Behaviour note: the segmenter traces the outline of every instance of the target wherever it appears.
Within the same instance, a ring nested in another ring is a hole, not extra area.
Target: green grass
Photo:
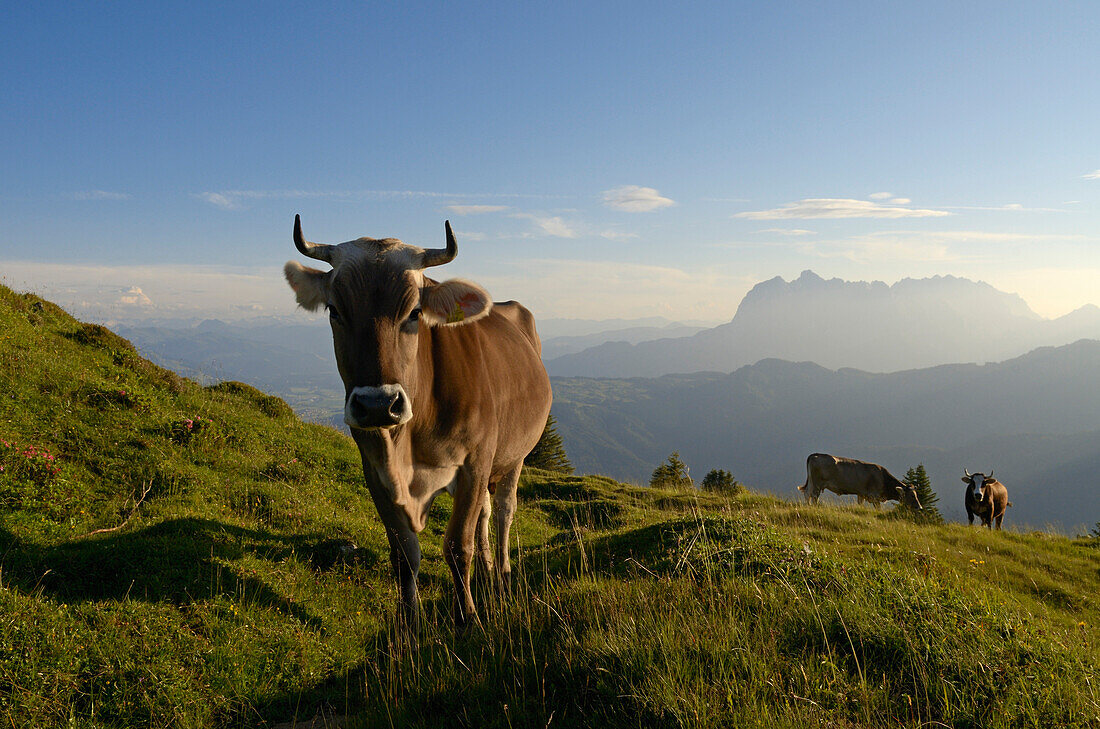
[[[1100,724],[1100,540],[916,524],[863,507],[808,507],[752,493],[727,496],[629,486],[606,478],[526,472],[515,530],[515,588],[508,600],[482,594],[481,623],[456,636],[450,617],[450,578],[439,549],[451,502],[441,497],[425,529],[421,587],[425,624],[416,642],[393,630],[396,596],[382,532],[363,482],[355,446],[337,431],[300,422],[282,401],[235,382],[205,388],[150,364],[108,330],[76,322],[50,303],[0,287],[0,466],[0,724],[13,726],[150,727],[272,726],[322,717],[349,727],[808,726],[1087,726]]]

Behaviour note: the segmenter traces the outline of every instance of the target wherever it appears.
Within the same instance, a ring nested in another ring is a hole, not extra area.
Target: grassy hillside
[[[204,388],[142,360],[127,343],[102,328],[76,322],[50,303],[0,287],[0,501],[0,724],[18,726],[134,727],[288,726],[320,717],[335,726],[929,726],[1088,726],[1100,718],[1100,540],[919,525],[865,508],[810,508],[752,494],[716,495],[637,488],[599,477],[570,477],[535,471],[524,474],[516,530],[518,583],[511,600],[489,602],[480,625],[457,637],[449,621],[450,579],[439,552],[450,499],[439,499],[426,532],[421,589],[427,625],[414,645],[392,631],[395,596],[384,544],[351,441],[333,430],[301,423],[280,400],[234,382]]]

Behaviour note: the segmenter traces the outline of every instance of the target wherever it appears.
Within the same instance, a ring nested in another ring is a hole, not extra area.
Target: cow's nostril
[[[390,403],[388,410],[391,417],[396,421],[399,421],[405,410],[405,396],[403,391],[398,391],[393,397]]]

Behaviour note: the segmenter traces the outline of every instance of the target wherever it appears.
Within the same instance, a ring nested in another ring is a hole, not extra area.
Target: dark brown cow
[[[1008,499],[1006,487],[993,477],[993,471],[987,477],[982,473],[970,474],[968,470],[964,469],[965,474],[962,480],[967,486],[964,500],[969,524],[973,524],[975,515],[979,517],[981,525],[992,529],[994,520],[999,531],[1006,509],[1013,505]]]
[[[799,489],[804,492],[806,500],[814,504],[825,489],[840,495],[857,495],[859,503],[869,501],[877,507],[885,500],[898,501],[918,510],[922,509],[914,487],[897,479],[881,465],[819,453],[814,453],[807,458],[807,480]]]
[[[455,578],[455,619],[460,625],[476,615],[469,583],[474,552],[489,574],[493,572],[488,520],[492,513],[496,531],[495,558],[499,581],[505,588],[511,578],[508,545],[522,463],[542,434],[551,404],[551,387],[540,357],[541,347],[530,312],[515,301],[493,304],[483,287],[457,278],[440,283],[424,276],[423,269],[452,261],[458,250],[449,222],[445,224],[447,248],[426,250],[394,239],[362,238],[332,246],[306,242],[296,215],[294,241],[301,254],[329,263],[333,269],[323,272],[288,261],[284,272],[300,306],[312,311],[322,306],[328,309],[338,367],[346,389],[344,418],[360,451],[367,485],[388,535],[393,568],[399,585],[401,616],[410,621],[417,616],[417,576],[421,555],[418,534],[424,527],[433,499],[447,489],[455,501],[444,539],[444,556]]]

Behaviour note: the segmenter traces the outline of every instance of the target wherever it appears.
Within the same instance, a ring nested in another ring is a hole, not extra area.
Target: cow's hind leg
[[[494,523],[496,534],[495,550],[498,584],[502,591],[507,592],[511,590],[511,568],[509,552],[510,540],[510,532],[516,509],[518,483],[522,468],[522,461],[505,475],[497,485],[493,498],[494,504]]]
[[[493,574],[493,558],[490,540],[490,520],[492,513],[492,498],[486,497],[478,519],[476,530],[478,566],[486,576]]]
[[[476,597],[479,602],[492,602],[494,581],[494,563],[490,538],[490,520],[492,513],[492,499],[490,495],[483,499],[483,504],[476,525],[476,562],[475,567]]]

